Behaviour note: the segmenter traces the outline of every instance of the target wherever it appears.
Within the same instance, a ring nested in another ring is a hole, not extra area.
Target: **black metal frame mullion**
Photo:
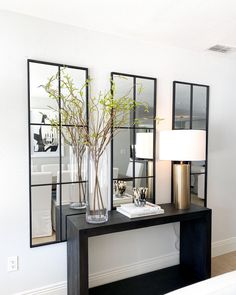
[[[193,121],[192,123],[193,117],[193,84],[191,84],[190,87],[190,116],[189,129],[192,130],[192,129]],[[190,202],[192,201],[191,186],[191,175],[192,165],[192,161],[187,162],[189,163],[190,167],[189,181],[190,185]]]
[[[114,157],[113,152],[113,126],[112,124],[111,133],[111,141],[110,145],[111,153],[110,152],[111,158],[110,175],[111,175],[110,180],[110,187],[111,191],[110,193],[111,197],[110,202],[110,208],[113,209],[113,180],[114,182],[113,175],[113,155]],[[113,100],[113,96],[114,94],[112,88],[114,77],[113,73],[109,74],[111,75],[111,80],[110,85],[112,98]],[[111,111],[112,113],[112,110]]]
[[[208,172],[208,142],[209,124],[209,96],[210,88],[211,87],[207,86],[207,93],[206,110],[206,152],[205,169],[205,183],[204,200],[204,204],[207,208],[207,188],[208,182],[207,184]]]
[[[30,120],[31,122],[30,113],[31,106],[30,99],[30,62],[31,61],[27,60],[27,80],[28,86],[27,84],[28,94],[28,137],[29,161],[29,215],[30,221],[29,219],[30,235],[30,247],[32,247],[33,246],[32,241],[32,199],[31,201],[32,195],[32,188],[31,169],[31,129]]]
[[[192,123],[193,109],[193,84],[191,84],[190,87],[190,120],[189,129],[192,129]]]
[[[55,182],[55,183],[53,182],[53,185],[62,185],[71,184],[86,183],[85,179],[84,181],[80,181],[64,182],[59,181],[61,182]],[[32,185],[30,186],[32,187],[47,186],[52,185],[52,183],[41,183]]]
[[[156,203],[156,183],[157,179],[156,166],[156,156],[155,158],[156,152],[156,122],[154,119],[153,141],[153,175],[154,180],[153,183],[153,190],[154,196],[152,198],[153,203]],[[157,110],[157,103],[156,99],[157,95],[157,79],[154,79],[154,111],[154,115],[156,118]]]
[[[59,103],[59,148],[59,166],[60,184],[62,181],[62,137],[61,132],[62,128],[61,123],[61,68],[62,67],[58,66],[58,85]],[[60,205],[60,241],[62,238],[62,186],[61,184],[59,185],[60,197],[59,201]]]
[[[132,113],[133,117],[133,127],[132,132],[133,130],[132,138],[133,136],[132,141],[133,145],[132,150],[132,154],[133,160],[132,158],[133,164],[133,187],[135,187],[135,166],[136,160],[135,162],[136,156],[136,127],[134,123],[135,123],[136,115],[136,109],[135,107]],[[133,91],[133,99],[136,103],[136,78],[134,75],[133,80],[133,86],[134,84]]]

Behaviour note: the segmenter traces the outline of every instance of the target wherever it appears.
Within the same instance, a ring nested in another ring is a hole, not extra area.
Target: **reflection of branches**
[[[65,69],[62,69],[60,73],[61,89],[59,94],[58,89],[54,86],[56,81],[58,81],[59,73],[49,78],[47,84],[42,86],[49,95],[49,97],[55,100],[59,110],[61,122],[54,119],[50,120],[53,127],[59,129],[59,123],[63,124],[62,133],[65,142],[72,146],[74,153],[78,160],[78,169],[81,169],[80,164],[85,151],[85,146],[89,148],[90,156],[94,163],[95,175],[93,206],[94,211],[96,207],[101,213],[104,207],[99,179],[99,168],[100,160],[112,138],[118,133],[120,127],[125,126],[129,123],[129,114],[137,108],[142,107],[147,114],[148,112],[148,104],[136,101],[131,98],[135,86],[139,94],[142,90],[142,85],[137,84],[130,88],[128,92],[122,96],[118,96],[116,92],[116,84],[111,80],[111,90],[104,93],[100,92],[97,97],[91,97],[91,80],[87,80],[81,88],[76,87],[71,77],[65,73]],[[88,87],[90,96],[88,105],[89,117],[89,126],[87,125],[86,110],[86,91]],[[141,122],[136,119],[133,124],[137,125]],[[59,111],[58,110],[51,108],[55,111]]]

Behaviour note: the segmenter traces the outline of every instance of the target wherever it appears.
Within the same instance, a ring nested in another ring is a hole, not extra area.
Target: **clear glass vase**
[[[97,159],[94,151],[90,151],[88,159],[90,160],[88,165],[89,167],[88,186],[87,200],[86,219],[87,223],[103,223],[108,221],[108,205],[109,181],[108,154],[106,150],[103,154]]]
[[[70,208],[73,209],[85,209],[86,207],[86,195],[87,163],[87,153],[86,148],[79,145],[75,145],[77,146],[71,146],[70,149],[70,164],[68,168],[69,168],[70,174],[70,181],[73,182],[70,186]]]

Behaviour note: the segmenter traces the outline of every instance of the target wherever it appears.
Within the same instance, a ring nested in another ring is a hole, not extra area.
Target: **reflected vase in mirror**
[[[73,210],[70,208],[83,208],[85,205],[85,183],[87,179],[84,175],[85,170],[86,154],[77,156],[82,145],[76,147],[78,142],[83,143],[81,136],[81,128],[85,128],[88,124],[88,88],[86,82],[88,78],[88,70],[87,68],[34,60],[27,60],[28,76],[28,101],[29,165],[30,229],[30,245],[31,247],[64,241],[67,235],[66,222],[68,214],[83,214],[84,210]],[[80,120],[78,121],[77,105],[83,104],[83,111],[80,115]],[[70,83],[74,87],[67,87]]]
[[[85,146],[80,144],[77,141],[77,144],[73,145],[70,146],[70,166],[68,167],[70,172],[70,181],[74,182],[78,182],[78,185],[71,186],[71,190],[73,190],[71,193],[72,198],[70,201],[70,208],[73,209],[82,209],[86,208],[86,188],[87,160],[88,162],[87,154]]]
[[[109,189],[108,185],[109,185],[108,156],[107,151],[104,151],[100,157],[97,156],[96,149],[91,148],[89,152],[89,166],[88,189],[87,200],[86,221],[89,223],[103,223],[108,221],[108,193]]]
[[[116,135],[113,139],[111,146],[111,157],[112,161],[111,178],[111,183],[114,193],[112,196],[112,209],[127,203],[133,203],[133,187],[148,187],[148,194],[147,196],[148,202],[155,203],[156,165],[155,157],[156,137],[156,129],[159,119],[156,115],[156,78],[147,77],[122,73],[113,72],[110,77],[116,82],[116,90],[115,97],[119,95],[122,96],[129,93],[131,99],[146,106],[149,109],[147,113],[144,106],[136,107],[129,112],[127,121],[123,125],[118,127],[115,131]],[[122,197],[115,193],[117,181],[126,181],[126,190]]]

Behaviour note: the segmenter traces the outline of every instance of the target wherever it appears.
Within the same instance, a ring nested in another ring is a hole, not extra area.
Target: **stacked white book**
[[[144,217],[147,216],[162,214],[164,213],[164,210],[158,205],[156,205],[148,202],[142,207],[137,207],[134,203],[126,204],[121,204],[121,206],[116,209],[118,212],[130,218]]]

